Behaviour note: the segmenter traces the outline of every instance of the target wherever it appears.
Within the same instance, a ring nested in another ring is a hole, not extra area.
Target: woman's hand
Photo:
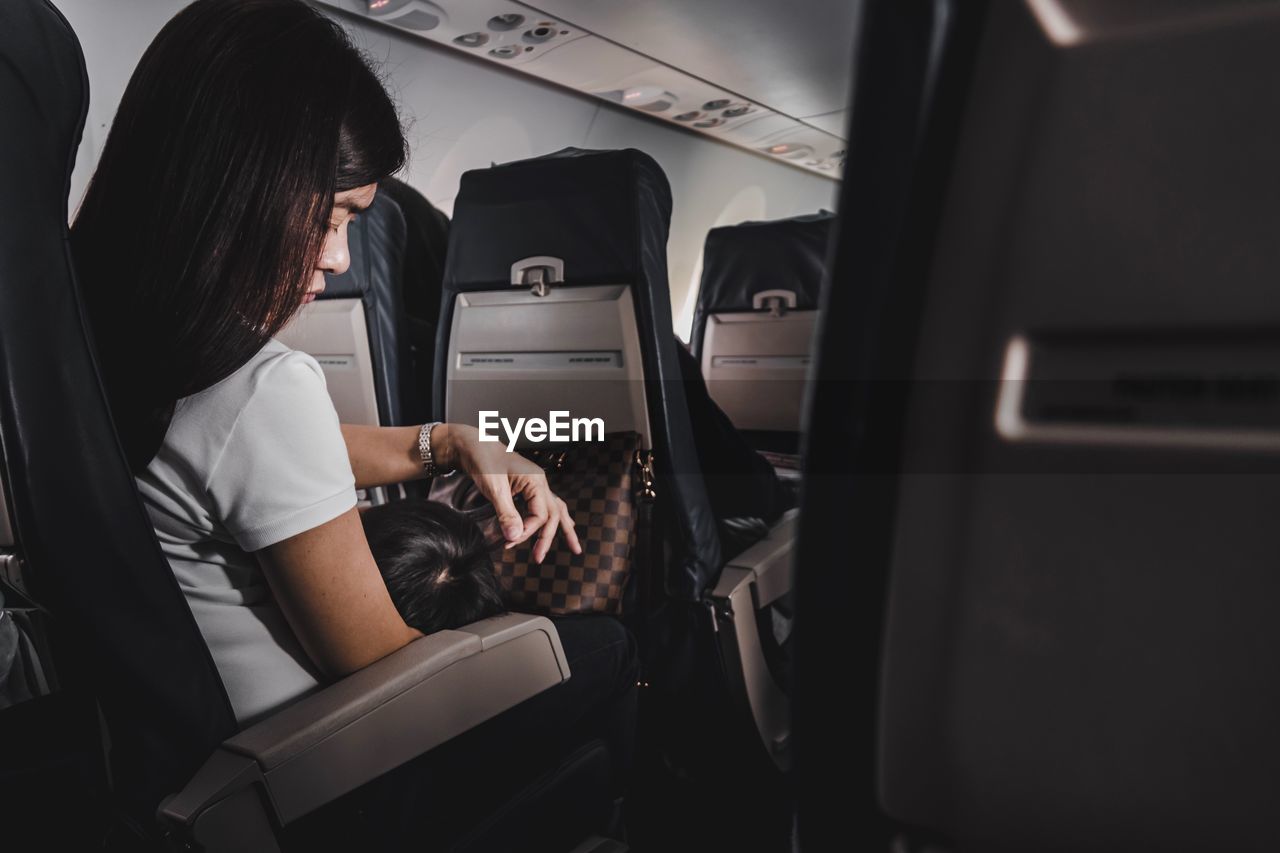
[[[541,530],[533,550],[533,560],[540,564],[549,551],[558,530],[563,530],[565,539],[573,553],[580,554],[581,548],[567,504],[551,491],[545,474],[541,468],[521,455],[507,451],[501,442],[480,442],[476,428],[455,424],[441,424],[433,429],[431,439],[433,454],[443,467],[462,469],[496,508],[498,521],[509,548],[524,542]],[[529,514],[522,519],[514,503],[513,495],[523,495]]]

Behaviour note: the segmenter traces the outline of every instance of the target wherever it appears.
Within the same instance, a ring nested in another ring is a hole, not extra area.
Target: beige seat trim
[[[733,695],[750,716],[765,752],[776,767],[785,772],[791,768],[791,715],[790,700],[769,670],[756,626],[756,611],[773,602],[792,588],[794,577],[794,548],[798,529],[799,509],[793,509],[784,514],[765,538],[731,561],[722,572],[711,597],[718,639]]]
[[[158,812],[161,821],[209,851],[275,849],[271,826],[285,825],[416,756],[434,748],[569,677],[568,664],[553,623],[542,617],[511,613],[459,629],[426,636],[338,682],[313,693],[227,740],[182,791],[165,801]]]
[[[710,315],[704,332],[701,366],[709,394],[739,430],[799,432],[817,314],[813,311],[788,311],[780,314],[759,311]]]
[[[276,339],[293,349],[307,353],[316,359],[324,372],[328,390],[342,423],[351,424],[379,425],[372,359],[362,300],[353,298],[316,301],[303,306],[284,328],[276,335]]]
[[[650,429],[638,328],[631,286],[621,284],[573,287],[553,286],[540,297],[526,288],[460,293],[455,298],[446,371],[445,420],[478,426],[480,411],[495,411],[514,424],[517,418],[547,418],[550,411],[564,411],[574,418],[601,418],[606,432],[634,431],[642,435],[642,446],[650,447]],[[517,446],[537,446],[523,441]]]

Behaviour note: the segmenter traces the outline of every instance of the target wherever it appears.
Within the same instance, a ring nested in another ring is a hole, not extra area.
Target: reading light
[[[785,142],[774,144],[762,149],[765,153],[791,160],[799,159],[813,154],[813,148],[807,145]]]

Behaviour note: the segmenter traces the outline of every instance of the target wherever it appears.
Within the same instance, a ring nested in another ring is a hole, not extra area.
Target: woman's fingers
[[[564,533],[566,542],[574,554],[582,554],[582,549],[576,531],[574,520],[564,500],[556,498],[560,513],[560,526]]]
[[[552,492],[544,472],[531,462],[518,455],[499,453],[481,445],[468,432],[459,432],[460,445],[458,454],[461,464],[495,508],[499,525],[508,549],[522,544],[541,531],[533,547],[533,557],[539,564],[550,550],[557,532],[563,529],[566,542],[573,553],[580,554],[582,549],[566,504]],[[526,497],[525,513],[523,517],[517,509],[514,498],[516,493]]]
[[[557,513],[551,520],[542,527],[542,532],[533,550],[533,558],[535,563],[541,563],[550,549],[560,525],[561,518],[557,508]]]
[[[527,503],[528,512],[523,522],[523,531],[519,542],[523,542],[540,529],[544,528],[549,517],[549,513],[546,500],[543,494],[535,488],[529,497]],[[518,542],[509,543],[507,547],[511,547]]]
[[[582,550],[577,536],[573,519],[566,504],[562,499],[552,496],[553,514],[543,528],[533,554],[535,562],[541,563],[552,546],[556,533],[563,530],[566,542],[574,554],[580,554]]]
[[[496,509],[498,523],[509,546],[523,542],[533,532],[528,530],[515,506],[508,477],[504,475],[482,475],[477,482],[483,484],[482,490]]]

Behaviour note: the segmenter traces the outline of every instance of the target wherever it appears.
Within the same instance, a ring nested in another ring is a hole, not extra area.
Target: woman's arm
[[[406,624],[395,607],[370,551],[357,510],[353,508],[331,520],[255,552],[274,595],[304,650],[322,672],[333,678],[356,671],[405,645],[422,634]],[[567,507],[549,488],[543,470],[518,454],[509,453],[498,443],[480,443],[472,427],[439,424],[432,432],[432,449],[442,467],[462,467],[497,508],[500,523],[511,547],[541,531],[533,551],[535,561],[543,560],[558,530],[562,529],[573,552],[582,552]],[[417,449],[418,428],[342,427],[358,484],[366,484],[386,475],[394,482],[421,475]],[[513,493],[525,496],[529,514],[523,520],[514,507]]]
[[[356,510],[352,508],[333,520],[255,552],[270,586],[287,620],[309,657],[325,675],[335,678],[349,674],[393,652],[422,634],[406,624],[395,607],[370,551]]]
[[[419,427],[384,427],[342,424],[341,428],[357,489],[364,489],[393,484],[421,478],[424,474],[417,446]],[[432,430],[433,453],[439,463],[447,425],[441,424]]]
[[[558,530],[562,530],[573,553],[582,553],[572,519],[564,502],[550,490],[544,471],[521,455],[507,452],[500,442],[480,442],[476,428],[457,424],[438,424],[431,430],[432,454],[440,468],[462,468],[496,508],[500,525],[509,547],[519,544],[541,531],[533,550],[533,559],[539,564],[549,550]],[[421,478],[423,474],[417,443],[419,427],[382,427],[341,425],[357,488],[367,488]],[[513,498],[516,493],[525,497],[529,515],[522,518],[516,509]]]
[[[390,485],[422,478],[424,474],[418,444],[420,426],[388,427],[342,424],[341,428],[357,489],[364,489]],[[445,469],[461,467],[456,445],[471,440],[478,443],[478,433],[473,427],[440,423],[433,427],[431,434],[432,453],[438,466]]]

